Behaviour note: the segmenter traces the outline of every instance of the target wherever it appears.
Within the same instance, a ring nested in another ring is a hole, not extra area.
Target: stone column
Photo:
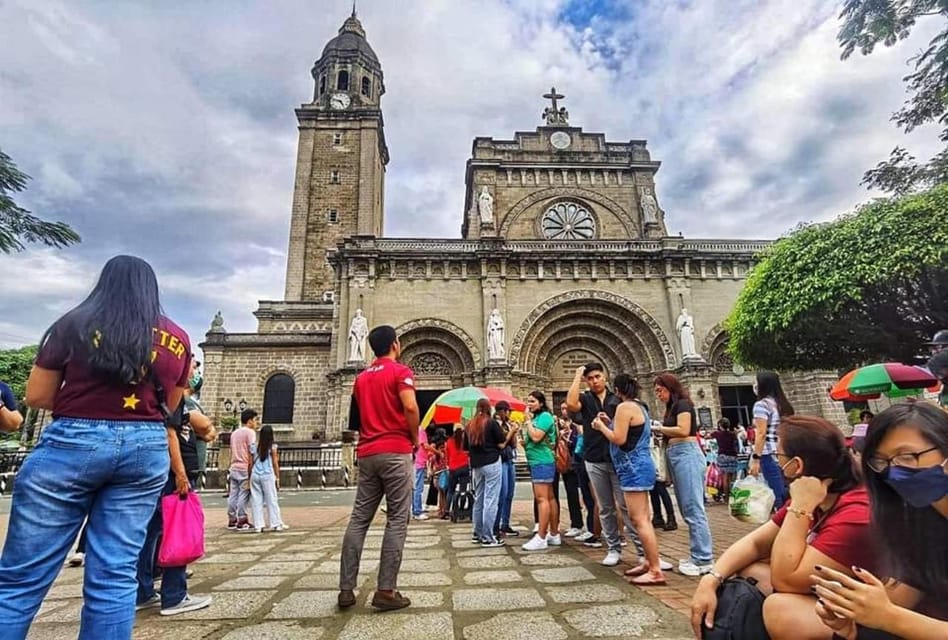
[[[720,416],[720,403],[715,384],[716,373],[712,367],[703,361],[687,361],[674,371],[689,392],[697,414],[703,409],[709,409],[711,413],[710,424],[704,426],[713,429],[717,420]]]

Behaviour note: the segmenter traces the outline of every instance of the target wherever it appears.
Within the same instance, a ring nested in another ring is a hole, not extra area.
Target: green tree
[[[0,350],[0,380],[10,385],[19,403],[25,396],[25,386],[37,352],[37,345],[14,349]]]
[[[19,170],[11,158],[0,150],[0,253],[10,253],[25,249],[24,243],[42,243],[48,246],[64,247],[81,241],[81,237],[64,222],[46,222],[33,215],[27,210],[17,205],[13,198],[12,194],[25,190],[29,176]]]
[[[843,21],[838,36],[844,60],[858,49],[864,55],[870,55],[877,45],[891,46],[908,37],[914,27],[922,20],[948,20],[948,0],[845,0],[840,17]],[[893,114],[892,120],[907,133],[924,124],[937,123],[942,126],[941,140],[948,143],[948,21],[944,29],[931,40],[926,48],[910,59],[914,71],[903,78],[910,96],[901,109]],[[924,189],[948,181],[948,149],[943,150],[926,163],[920,163],[902,147],[895,147],[889,158],[864,175],[862,183],[897,195]]]
[[[948,184],[916,195],[877,200],[834,222],[802,226],[764,251],[750,275],[726,324],[729,334],[729,351],[737,362],[773,369],[842,369],[873,361],[890,360],[910,362],[935,330],[948,326]]]

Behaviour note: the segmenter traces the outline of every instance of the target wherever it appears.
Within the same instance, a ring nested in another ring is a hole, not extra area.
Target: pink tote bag
[[[162,536],[158,557],[158,565],[165,567],[180,567],[196,561],[204,555],[204,515],[200,497],[191,490],[183,500],[178,494],[165,495],[161,500],[163,525]]]

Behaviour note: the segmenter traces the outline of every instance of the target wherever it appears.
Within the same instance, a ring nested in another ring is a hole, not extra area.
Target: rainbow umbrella
[[[833,387],[830,392],[831,399],[842,401],[859,401],[879,398],[882,393],[890,397],[914,395],[921,389],[937,388],[940,381],[925,368],[895,363],[880,363],[857,368],[844,375]]]
[[[440,395],[431,406],[421,421],[420,428],[425,428],[430,424],[452,424],[465,422],[474,415],[477,402],[482,399],[487,399],[493,408],[501,400],[507,401],[511,408],[511,417],[515,420],[522,420],[522,413],[526,408],[525,403],[504,390],[490,387],[479,387],[469,386],[448,391]]]

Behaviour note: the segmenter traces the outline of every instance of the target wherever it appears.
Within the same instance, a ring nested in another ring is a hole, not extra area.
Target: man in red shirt
[[[341,557],[339,607],[344,609],[353,606],[356,601],[354,593],[366,534],[384,495],[387,502],[387,521],[382,544],[377,586],[371,605],[382,610],[394,610],[409,606],[411,601],[396,590],[397,577],[401,562],[410,517],[413,485],[413,452],[418,446],[418,428],[420,417],[415,395],[414,374],[410,368],[397,362],[401,349],[394,328],[385,325],[374,328],[367,337],[377,359],[355,379],[350,407],[349,428],[360,432],[356,453],[359,467],[356,498],[344,538]]]

